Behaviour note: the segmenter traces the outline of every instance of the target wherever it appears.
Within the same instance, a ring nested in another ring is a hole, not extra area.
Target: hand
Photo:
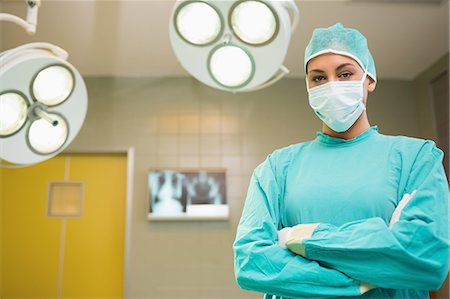
[[[286,243],[290,236],[290,233],[292,229],[291,227],[288,227],[284,228],[279,231],[278,232],[278,243],[282,248],[286,248]]]
[[[395,223],[399,221],[400,217],[400,215],[405,207],[411,199],[415,194],[417,190],[415,190],[410,194],[404,194],[404,195],[399,203],[395,209],[392,216],[389,224],[389,228],[393,228],[392,227]]]

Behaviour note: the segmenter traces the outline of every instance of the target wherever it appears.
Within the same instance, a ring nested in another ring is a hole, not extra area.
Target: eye
[[[345,73],[341,73],[339,76],[339,78],[344,79],[349,79],[353,74],[350,72],[343,72]]]
[[[319,83],[321,81],[326,79],[324,76],[320,75],[316,76],[315,75],[312,79],[311,78],[312,82]]]

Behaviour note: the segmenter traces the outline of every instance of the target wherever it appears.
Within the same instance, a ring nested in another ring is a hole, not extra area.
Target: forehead
[[[342,55],[331,53],[326,53],[313,58],[308,62],[307,66],[307,70],[317,69],[322,70],[333,70],[341,65],[346,64],[350,64],[362,70],[360,66],[357,61],[350,57]]]

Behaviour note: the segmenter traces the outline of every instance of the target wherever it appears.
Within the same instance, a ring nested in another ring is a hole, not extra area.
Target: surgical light
[[[64,150],[73,140],[81,128],[87,111],[87,90],[81,75],[72,65],[67,62],[67,52],[57,46],[46,43],[32,43],[23,45],[0,54],[0,88],[1,100],[0,112],[2,116],[0,142],[0,158],[10,163],[20,165],[29,165],[46,160]],[[9,116],[3,119],[3,115]]]
[[[67,139],[68,135],[68,126],[66,121],[62,117],[55,114],[48,114],[54,121],[51,123],[46,120],[42,119],[38,119],[32,122],[29,128],[28,133],[27,139],[29,143],[32,150],[39,154],[50,154],[60,149],[64,144]],[[54,126],[53,123],[57,123]]]
[[[49,106],[57,105],[66,100],[72,91],[74,87],[74,79],[72,74],[68,68],[64,66],[60,65],[56,65],[47,67],[38,73],[32,84],[32,88],[34,97],[37,101],[41,102]]]
[[[87,91],[82,77],[78,71],[67,61],[68,53],[55,45],[37,42],[23,45],[0,53],[0,166],[7,167],[21,167],[44,161],[63,151],[73,140],[80,130],[85,118],[87,110]],[[23,27],[32,34],[35,30],[37,17],[37,11],[40,1],[36,0],[26,0],[28,7],[27,22],[9,14],[0,14],[0,21],[11,21]]]
[[[27,113],[28,109],[26,100],[23,96],[15,92],[7,92],[0,95],[0,137],[4,137],[16,133],[22,127],[25,122],[27,117]]]
[[[294,0],[242,0],[238,1],[224,0],[176,0],[169,28],[171,44],[176,56],[184,68],[194,77],[205,84],[218,89],[235,92],[257,90],[273,84],[289,72],[283,65],[292,33],[298,24],[299,14]]]
[[[218,13],[213,7],[203,2],[191,2],[193,3],[186,2],[184,5],[180,6],[176,13],[175,20],[177,29],[181,37],[182,37],[188,42],[197,45],[204,45],[213,42],[218,36],[221,30],[222,22]]]
[[[231,11],[231,20],[230,22],[232,30],[239,39],[248,44],[257,45],[265,43],[275,37],[278,26],[278,22],[277,15],[272,11],[268,5],[260,1],[244,1],[237,4]]]
[[[253,63],[249,54],[241,48],[233,45],[226,45],[219,47],[213,51],[208,63],[212,77],[220,84],[226,87],[233,88],[241,86],[250,80],[253,74],[254,68]]]

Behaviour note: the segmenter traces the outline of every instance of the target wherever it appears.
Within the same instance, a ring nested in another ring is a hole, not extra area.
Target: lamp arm
[[[291,31],[294,32],[298,26],[300,16],[299,11],[296,5],[294,0],[285,0],[281,2],[280,3],[291,13],[293,20],[292,18],[291,27]]]
[[[31,25],[24,20],[14,15],[9,14],[5,13],[0,13],[0,21],[7,21],[12,22],[24,28],[29,32],[30,26]]]
[[[242,92],[250,92],[259,90],[267,87],[275,83],[289,73],[289,69],[287,69],[283,64],[278,71],[278,73],[276,74],[270,79],[264,83],[248,90],[242,90]]]
[[[0,13],[0,21],[7,21],[12,22],[22,27],[31,35],[35,34],[36,30],[37,23],[38,9],[41,3],[41,0],[25,0],[27,7],[27,14],[26,21],[14,15],[5,13]]]
[[[6,61],[9,57],[21,51],[31,49],[39,49],[46,50],[51,52],[55,55],[65,60],[69,59],[68,58],[68,52],[61,48],[52,44],[44,42],[34,42],[36,43],[31,43],[19,46],[15,48],[0,53],[0,64],[1,64]]]

